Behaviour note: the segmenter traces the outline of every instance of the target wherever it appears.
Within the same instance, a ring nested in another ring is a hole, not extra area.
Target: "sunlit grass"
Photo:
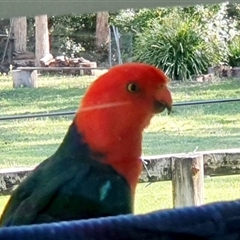
[[[165,113],[154,117],[150,125],[144,132],[143,151],[144,155],[184,152],[192,152],[198,147],[198,151],[216,149],[240,148],[240,102],[231,103],[212,104],[174,108],[170,117]],[[0,168],[18,166],[33,166],[51,155],[57,148],[62,140],[74,116],[58,117],[4,121],[0,121]],[[26,88],[12,89],[11,77],[0,77],[0,116],[15,114],[61,111],[76,111],[80,101],[85,92],[88,85],[93,81],[92,77],[72,77],[52,76],[46,77],[40,76],[38,89],[30,89]],[[170,86],[175,102],[211,99],[236,98],[240,93],[240,80],[226,80],[209,84],[191,83],[175,83]],[[160,209],[172,208],[172,195],[171,182],[160,182],[149,184],[139,184],[137,189],[135,213],[143,213]],[[240,177],[235,175],[230,177],[220,177],[205,179],[205,203],[223,200],[232,200],[240,197]],[[5,205],[8,197],[0,197],[0,213]]]
[[[160,182],[150,184],[148,183],[144,183],[138,184],[137,189],[136,199],[135,206],[135,213],[146,213],[162,209],[166,209],[173,208],[172,191],[172,185],[170,181]],[[240,199],[240,174],[235,176],[229,176],[219,177],[205,178],[204,183],[204,203],[210,203],[220,201],[228,201],[233,200]]]
[[[12,114],[19,114],[39,112],[59,111],[72,110],[76,110],[81,99],[87,87],[95,79],[92,77],[75,77],[53,76],[45,76],[39,78],[39,88],[35,89],[27,88],[21,88],[13,89],[12,86],[11,77],[7,76],[3,77],[0,76],[0,97],[1,115]]]
[[[153,118],[149,127],[144,131],[143,150],[143,155],[152,155],[169,153],[190,152],[198,148],[199,151],[204,150],[238,148],[240,144],[240,102],[227,103],[180,107],[175,107],[170,117],[165,113],[158,115]],[[53,153],[61,142],[73,117],[72,115],[67,117],[58,117],[4,121],[0,121],[0,167],[35,165]],[[0,97],[1,115],[5,115],[57,111],[76,111],[88,85],[93,81],[93,77],[83,77],[43,76],[39,78],[39,89],[30,89],[26,88],[12,89],[11,77],[0,77]],[[227,80],[225,81],[220,81],[209,84],[191,83],[175,83],[170,85],[173,96],[175,102],[211,99],[239,97],[240,89],[240,80]]]

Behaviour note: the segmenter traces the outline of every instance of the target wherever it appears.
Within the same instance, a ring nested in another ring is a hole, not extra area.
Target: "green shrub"
[[[201,29],[196,20],[197,19],[184,17],[179,14],[172,14],[160,21],[152,21],[152,28],[147,28],[142,32],[137,34],[135,41],[134,56],[134,61],[145,62],[154,65],[163,69],[170,78],[178,80],[183,80],[190,79],[193,75],[197,75],[205,72],[212,62],[218,61],[218,59],[214,59],[216,56],[211,45],[205,41]]]
[[[240,67],[240,36],[236,36],[229,44],[229,65],[233,67]]]

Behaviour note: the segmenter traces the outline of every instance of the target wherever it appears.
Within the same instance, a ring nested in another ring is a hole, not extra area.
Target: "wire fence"
[[[25,119],[34,118],[50,117],[63,116],[73,115],[77,112],[75,111],[67,111],[65,112],[61,112],[43,113],[32,114],[18,115],[14,115],[4,116],[0,117],[0,121],[11,120]],[[175,103],[174,102],[173,107],[188,106],[199,105],[214,104],[225,103],[236,102],[240,102],[240,98],[234,98],[232,99],[227,99],[209,100],[198,101],[182,102]]]

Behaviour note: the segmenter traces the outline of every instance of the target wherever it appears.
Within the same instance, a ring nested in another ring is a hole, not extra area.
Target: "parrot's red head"
[[[106,157],[100,160],[109,164],[127,180],[134,191],[141,171],[142,163],[140,159],[141,154],[142,132],[145,127],[149,124],[151,119],[154,114],[162,112],[166,107],[170,112],[172,105],[172,97],[167,87],[168,79],[161,70],[149,65],[140,63],[128,63],[111,68],[108,72],[98,78],[90,87],[83,98],[79,109],[74,120],[79,132],[83,135],[85,141],[94,152]]]

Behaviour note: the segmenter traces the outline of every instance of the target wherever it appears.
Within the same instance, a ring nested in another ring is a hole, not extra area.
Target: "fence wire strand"
[[[75,115],[76,111],[67,111],[65,112],[60,112],[42,113],[30,114],[18,115],[14,115],[4,116],[0,117],[0,121],[13,120],[24,119],[35,118],[52,117]],[[209,100],[198,101],[182,102],[175,103],[174,102],[173,107],[188,106],[198,105],[215,104],[223,103],[240,102],[240,98],[236,98],[232,99],[227,99]]]

